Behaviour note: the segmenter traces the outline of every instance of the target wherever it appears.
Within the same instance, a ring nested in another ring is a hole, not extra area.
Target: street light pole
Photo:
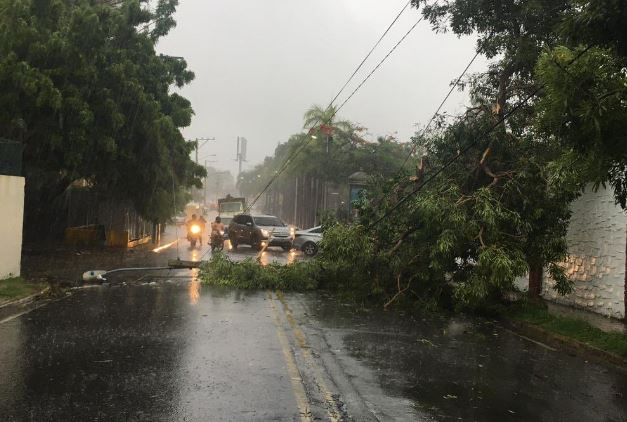
[[[247,139],[243,137],[237,136],[237,145],[236,160],[234,160],[238,162],[238,176],[237,174],[238,181],[242,171],[242,162],[246,161],[247,149]]]
[[[200,138],[196,138],[191,142],[195,142],[195,160],[196,164],[199,164],[199,147],[200,149],[199,143],[200,141],[204,141],[202,145],[203,146],[204,146],[206,142],[212,141],[216,141],[215,137],[211,138],[206,137],[202,137]]]

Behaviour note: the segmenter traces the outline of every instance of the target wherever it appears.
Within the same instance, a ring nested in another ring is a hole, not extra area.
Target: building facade
[[[567,236],[570,256],[565,264],[567,274],[574,282],[574,290],[570,295],[560,296],[552,287],[554,282],[547,276],[542,290],[545,299],[598,313],[609,317],[625,319],[625,279],[627,260],[627,216],[621,208],[615,204],[613,191],[603,188],[595,191],[589,187],[582,196],[571,205],[573,213]]]
[[[23,177],[0,174],[0,280],[6,278],[20,275],[24,203],[24,192],[25,180]]]

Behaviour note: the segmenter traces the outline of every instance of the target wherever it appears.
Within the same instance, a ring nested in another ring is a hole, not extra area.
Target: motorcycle
[[[224,235],[224,231],[220,230],[221,231],[213,232],[210,239],[211,251],[213,252],[217,250],[218,251],[222,251],[224,247],[224,241],[225,243]]]
[[[192,224],[188,229],[187,238],[190,243],[191,247],[191,248],[195,248],[197,242],[201,243],[202,230],[200,225],[196,224]]]

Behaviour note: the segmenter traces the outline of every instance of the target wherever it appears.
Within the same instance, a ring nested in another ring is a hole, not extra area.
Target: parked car
[[[295,232],[295,237],[293,243],[293,247],[297,249],[302,251],[305,255],[309,256],[313,256],[317,254],[318,250],[318,245],[321,240],[323,235],[321,226],[317,226],[312,228],[304,230],[300,230]]]
[[[258,249],[262,247],[264,242],[268,242],[268,246],[281,246],[286,252],[292,248],[293,232],[289,227],[276,216],[266,215],[257,215],[239,214],[234,216],[228,228],[228,235],[233,249],[236,249],[239,244],[246,244]]]

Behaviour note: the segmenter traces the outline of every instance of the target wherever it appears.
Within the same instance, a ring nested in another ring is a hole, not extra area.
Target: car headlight
[[[269,237],[269,231],[265,229],[261,229],[261,234],[265,237]]]
[[[290,235],[291,237],[295,237],[295,229],[294,227],[290,227]]]

